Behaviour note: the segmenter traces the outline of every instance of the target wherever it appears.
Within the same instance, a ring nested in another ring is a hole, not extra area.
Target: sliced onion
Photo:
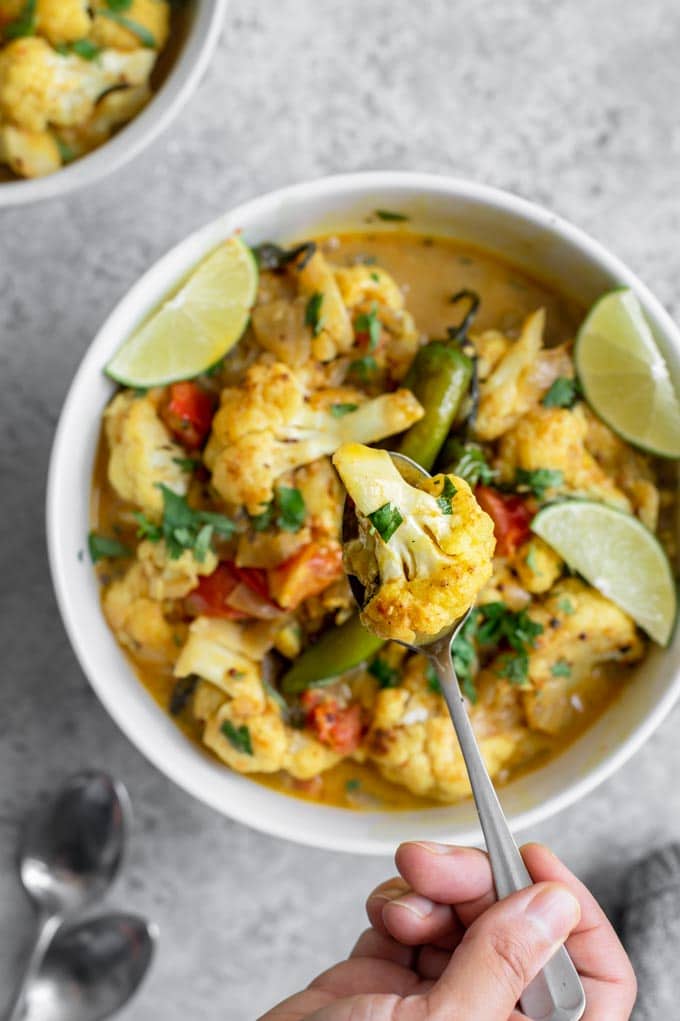
[[[283,611],[273,604],[265,600],[251,588],[242,582],[236,585],[225,601],[226,605],[251,617],[264,620],[273,619],[283,616]]]

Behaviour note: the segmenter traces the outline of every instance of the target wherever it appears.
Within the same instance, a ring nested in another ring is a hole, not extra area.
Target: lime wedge
[[[557,551],[571,569],[578,572],[594,587],[625,611],[660,645],[666,645],[670,639],[676,615],[676,588],[668,558],[656,537],[636,518],[624,512],[596,502],[575,500],[546,506],[533,519],[531,529]]]
[[[680,457],[680,404],[663,357],[658,348],[638,300],[630,289],[620,289],[605,294],[591,309],[578,333],[575,350],[576,369],[588,401],[597,414],[613,429],[625,439],[641,448],[665,457]]]
[[[185,281],[126,341],[106,367],[106,373],[118,382],[128,386],[145,387],[160,385],[195,376],[208,369],[223,357],[241,337],[247,325],[251,308],[255,300],[258,278],[258,270],[251,250],[236,236],[225,241],[199,264]]]

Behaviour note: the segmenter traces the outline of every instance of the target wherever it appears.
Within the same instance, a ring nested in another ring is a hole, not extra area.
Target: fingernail
[[[420,895],[412,893],[408,893],[395,900],[391,900],[391,906],[397,906],[407,910],[420,919],[428,918],[432,913],[435,907],[434,903],[428,899]]]
[[[414,844],[422,848],[429,853],[436,855],[454,855],[461,849],[456,846],[427,841],[413,841]]]
[[[548,939],[552,942],[562,942],[577,923],[580,917],[580,907],[576,898],[567,890],[563,887],[555,884],[540,889],[534,897],[530,900],[525,909],[525,915],[532,925],[543,930]]]
[[[371,895],[371,899],[376,899],[390,902],[401,896],[405,895],[405,888],[402,886],[386,887],[382,890]]]

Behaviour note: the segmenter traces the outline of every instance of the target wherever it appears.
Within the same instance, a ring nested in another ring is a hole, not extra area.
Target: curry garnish
[[[93,563],[105,558],[115,558],[128,557],[132,556],[131,550],[117,539],[100,535],[94,532],[90,532],[88,538],[88,547],[90,556]]]
[[[389,540],[403,522],[403,517],[397,507],[389,502],[367,515],[368,519],[386,544]]]
[[[445,476],[444,483],[440,495],[436,498],[436,502],[441,511],[446,515],[451,515],[453,511],[452,501],[457,492],[457,489],[448,476]]]
[[[235,749],[243,754],[253,756],[253,751],[250,732],[248,726],[244,725],[236,726],[229,720],[225,720],[220,727],[221,731]]]

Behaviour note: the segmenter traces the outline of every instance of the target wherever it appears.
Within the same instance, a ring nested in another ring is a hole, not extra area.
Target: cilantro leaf
[[[479,445],[474,443],[466,443],[456,440],[447,444],[447,453],[454,459],[447,471],[462,478],[473,488],[479,483],[487,486],[493,482],[497,474],[488,464],[485,453]]]
[[[94,564],[101,559],[107,558],[130,557],[132,554],[129,548],[116,539],[100,535],[91,530],[88,536],[88,547],[91,559]]]
[[[133,0],[106,0],[106,4],[109,10],[121,12],[129,9],[132,5]]]
[[[436,498],[436,502],[443,514],[447,515],[451,515],[453,511],[452,501],[457,492],[457,489],[447,474],[445,477],[443,486],[440,495]]]
[[[361,782],[359,778],[351,778],[346,781],[345,786],[345,791],[348,793],[355,793],[360,790],[361,786]]]
[[[324,295],[320,292],[315,292],[308,300],[305,311],[305,324],[311,327],[313,336],[317,336],[321,331],[323,324],[323,317],[321,311]]]
[[[19,15],[5,27],[4,32],[5,39],[15,39],[36,34],[36,16],[37,0],[27,0]]]
[[[380,220],[396,222],[408,221],[410,219],[407,215],[394,211],[383,209],[376,209],[375,214]]]
[[[571,601],[568,597],[564,597],[558,601],[557,605],[559,609],[567,615],[571,615],[575,613],[575,609]]]
[[[364,382],[368,382],[373,374],[377,371],[378,367],[376,360],[372,355],[367,355],[357,359],[353,360],[348,367],[348,373],[355,375]]]
[[[279,486],[273,498],[260,514],[251,516],[250,521],[254,531],[265,531],[274,525],[283,531],[298,532],[304,525],[307,513],[303,495],[298,488]]]
[[[398,686],[399,676],[399,672],[388,664],[386,660],[381,657],[376,657],[371,663],[368,668],[368,673],[375,677],[378,682],[381,689],[388,688],[392,688]]]
[[[226,538],[230,538],[235,529],[234,523],[222,514],[194,509],[189,506],[185,498],[161,483],[157,486],[161,491],[163,499],[163,517],[161,527],[151,525],[145,517],[137,513],[135,516],[140,526],[140,532],[153,542],[164,538],[170,559],[178,559],[186,549],[191,550],[196,560],[201,563],[212,546],[213,533],[217,533]]]
[[[367,515],[369,520],[386,544],[404,521],[399,509],[389,502]]]
[[[506,678],[512,684],[519,686],[523,686],[527,683],[528,677],[528,656],[525,651],[517,652],[507,653],[501,657],[497,672],[498,676]]]
[[[142,512],[134,511],[133,515],[138,524],[137,537],[147,539],[152,542],[159,542],[163,537],[163,532],[161,527],[153,522]]]
[[[296,488],[279,486],[276,493],[276,501],[278,509],[277,523],[278,527],[287,532],[297,532],[303,527],[306,517],[306,508],[304,499],[300,490]]]
[[[193,472],[201,466],[201,462],[199,459],[190,457],[173,457],[172,459],[173,463],[177,464],[182,470],[189,472]]]
[[[546,490],[560,486],[563,482],[564,476],[562,471],[542,468],[533,470],[516,468],[515,483],[518,489],[529,490],[539,501],[544,498]]]
[[[541,401],[542,405],[547,408],[559,407],[562,408],[571,408],[581,395],[581,388],[578,379],[566,377],[558,377],[552,384],[544,396]]]
[[[551,675],[554,677],[563,677],[567,678],[571,676],[572,672],[571,665],[565,660],[561,659],[552,664],[551,671]]]
[[[358,405],[354,403],[335,403],[330,406],[330,412],[333,418],[340,418],[357,410],[358,409]]]
[[[378,317],[377,308],[374,303],[370,313],[362,313],[355,319],[354,324],[355,334],[366,334],[368,338],[368,350],[371,351],[375,350],[381,338],[382,325]]]
[[[473,640],[480,617],[480,610],[473,610],[470,616],[458,633],[452,644],[452,659],[455,672],[462,690],[464,694],[473,705],[477,700],[477,693],[473,676],[476,669],[477,657]]]
[[[244,725],[237,727],[229,720],[225,720],[222,724],[220,729],[223,734],[237,751],[252,756],[253,751],[250,733],[248,726]]]
[[[86,38],[76,40],[69,44],[70,51],[74,53],[82,59],[89,61],[95,60],[101,52],[101,47]]]

